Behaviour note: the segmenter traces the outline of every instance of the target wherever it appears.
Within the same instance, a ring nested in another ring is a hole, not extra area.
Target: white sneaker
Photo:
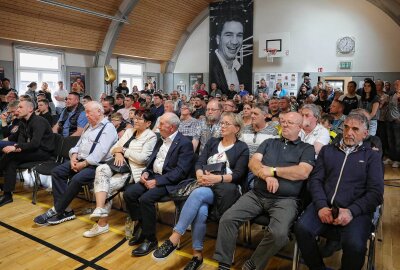
[[[98,219],[103,217],[107,217],[109,212],[107,209],[103,208],[97,207],[90,216],[90,219],[93,220],[98,220]]]
[[[389,165],[393,163],[393,161],[389,158],[388,158],[384,160],[383,163],[385,165]]]
[[[109,227],[108,223],[107,225],[103,227],[99,226],[96,222],[96,224],[94,224],[92,228],[89,230],[83,233],[83,236],[89,238],[94,237],[107,232],[109,231]]]
[[[400,162],[396,161],[394,161],[392,165],[392,168],[399,168],[400,166]]]

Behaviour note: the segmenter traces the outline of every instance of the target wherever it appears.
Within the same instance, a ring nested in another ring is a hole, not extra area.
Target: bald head
[[[280,120],[280,124],[282,128],[282,136],[287,139],[291,141],[293,141],[297,140],[299,132],[300,132],[303,119],[302,115],[296,112],[287,112],[289,113],[280,114],[279,118]]]

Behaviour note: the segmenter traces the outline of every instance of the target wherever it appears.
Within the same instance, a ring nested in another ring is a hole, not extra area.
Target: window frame
[[[145,62],[135,60],[131,60],[122,58],[118,58],[117,61],[118,65],[117,69],[118,71],[117,80],[117,84],[115,88],[119,86],[118,85],[122,80],[123,79],[129,78],[131,80],[128,82],[129,94],[130,92],[131,94],[133,85],[129,85],[132,81],[132,79],[140,79],[142,83],[141,85],[137,85],[137,86],[140,92],[144,86],[144,75],[146,71],[145,70],[146,67]],[[140,65],[141,65],[141,73],[140,75],[121,73],[121,64]]]
[[[59,79],[57,80],[65,81],[65,55],[63,51],[43,48],[38,48],[16,45],[14,47],[14,63],[15,87],[20,95],[26,92],[27,88],[22,89],[21,72],[29,72],[38,74],[38,81],[36,81],[39,89],[42,82],[44,82],[43,78],[44,74],[57,74]],[[20,53],[26,53],[39,55],[43,55],[54,56],[58,58],[58,68],[34,67],[26,67],[20,65]],[[58,90],[55,88],[51,88],[52,91]]]

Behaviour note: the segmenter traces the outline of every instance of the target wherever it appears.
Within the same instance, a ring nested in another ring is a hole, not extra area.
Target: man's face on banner
[[[226,60],[230,60],[231,61],[235,60],[236,56],[240,49],[242,45],[243,41],[243,26],[240,22],[234,21],[225,22],[221,33],[217,37],[218,51],[222,57]]]

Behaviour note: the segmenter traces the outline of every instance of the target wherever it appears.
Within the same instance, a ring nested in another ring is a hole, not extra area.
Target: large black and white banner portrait
[[[253,0],[224,0],[226,1],[210,3],[210,31],[209,68],[209,84],[216,83],[223,93],[226,93],[232,83],[237,91],[239,89],[239,84],[244,84],[246,90],[251,93],[252,87],[252,65],[253,43]]]

